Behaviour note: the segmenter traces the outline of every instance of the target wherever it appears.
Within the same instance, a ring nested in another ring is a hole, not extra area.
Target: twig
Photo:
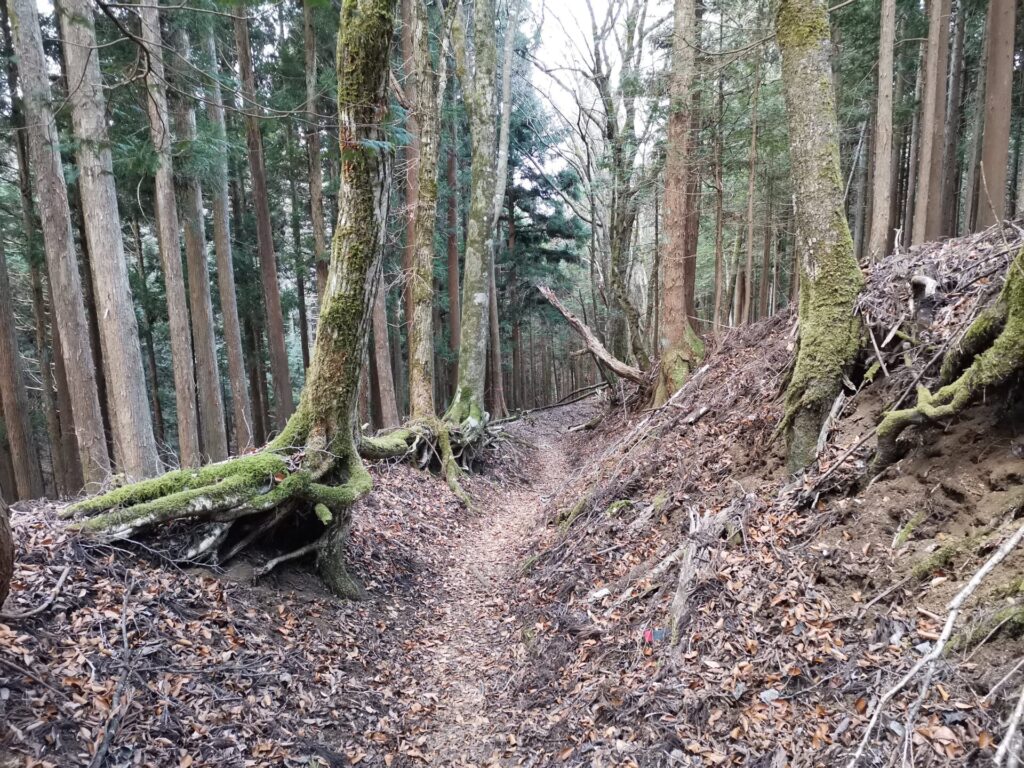
[[[0,656],[0,663],[5,665],[23,675],[37,682],[53,692],[66,697],[66,695],[60,690],[44,680],[35,674],[14,662]]]
[[[7,620],[18,620],[31,617],[41,613],[51,606],[56,599],[71,569],[71,565],[66,565],[63,570],[53,590],[48,598],[38,606],[23,612],[0,612],[0,619]]]
[[[934,663],[941,655],[952,633],[954,625],[966,600],[973,594],[987,576],[1019,543],[1024,536],[1024,525],[1021,525],[972,577],[968,583],[949,603],[947,608],[949,612],[944,626],[939,638],[930,651],[917,662],[900,680],[897,684],[885,692],[873,707],[872,714],[856,752],[846,767],[855,768],[865,751],[882,712],[889,702],[907,686],[923,669],[928,668],[925,678],[925,684],[930,680]]]
[[[995,693],[1004,684],[1024,665],[1024,657],[1021,657],[1009,672],[998,682],[991,688],[981,700],[982,703],[988,701]]]
[[[1021,720],[1024,715],[1024,687],[1022,687],[1016,706],[1012,715],[1006,732],[1000,744],[994,759],[995,766],[1001,766],[1007,758],[1009,751],[1017,740],[1017,732]]]

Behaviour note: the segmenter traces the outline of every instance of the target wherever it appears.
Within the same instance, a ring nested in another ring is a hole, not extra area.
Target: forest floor
[[[46,602],[64,570],[67,578],[50,606],[37,616],[0,622],[0,766],[151,766],[544,765],[543,753],[519,745],[521,703],[512,683],[524,657],[519,601],[523,566],[532,539],[543,527],[546,504],[566,484],[565,431],[593,416],[595,405],[581,402],[508,425],[499,469],[467,479],[475,500],[473,510],[462,509],[438,479],[403,464],[381,462],[374,467],[376,490],[355,509],[351,554],[353,569],[366,583],[369,600],[342,604],[324,593],[310,565],[278,571],[255,586],[249,582],[254,563],[240,562],[224,571],[174,567],[155,553],[69,537],[51,505],[18,505],[13,514],[20,565],[6,611],[21,611]]]

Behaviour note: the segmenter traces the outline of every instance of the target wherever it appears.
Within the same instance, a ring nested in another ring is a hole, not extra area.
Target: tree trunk
[[[409,351],[408,358],[409,404],[410,416],[414,421],[433,419],[435,415],[434,388],[434,334],[433,315],[435,299],[433,275],[435,227],[437,212],[437,179],[440,144],[440,111],[447,82],[447,58],[442,51],[440,58],[441,72],[436,72],[432,61],[430,39],[430,24],[427,7],[422,0],[407,0],[411,7],[411,76],[407,79],[416,94],[417,117],[415,122],[419,130],[419,139],[416,153],[415,210],[411,212],[411,228],[406,232],[414,237],[411,260],[407,266],[406,286]]]
[[[270,210],[260,120],[261,107],[256,98],[255,76],[252,63],[248,22],[244,5],[237,5],[234,27],[245,119],[247,149],[253,193],[253,207],[256,220],[259,262],[267,322],[267,331],[271,370],[274,386],[276,426],[282,430],[295,409],[293,398],[284,331],[284,327]]]
[[[209,190],[212,201],[212,215],[219,295],[223,326],[223,336],[227,355],[232,406],[235,451],[240,454],[253,446],[253,415],[246,383],[245,363],[242,349],[241,332],[237,304],[229,214],[229,181],[226,122],[219,76],[219,70],[215,38],[212,27],[205,39],[206,66],[209,75],[206,99],[208,117],[216,137],[214,167],[211,172],[215,182]]]
[[[15,553],[8,509],[2,498],[0,498],[0,609],[9,593],[9,585],[13,574]]]
[[[491,380],[491,413],[496,418],[502,418],[507,415],[508,411],[505,397],[501,346],[500,325],[495,274],[496,264],[491,260],[489,272],[489,339],[488,343]]]
[[[140,0],[139,11],[148,67],[146,82],[148,92],[146,100],[151,139],[156,153],[157,165],[155,176],[156,219],[159,247],[165,280],[172,362],[175,387],[179,459],[182,467],[195,467],[203,463],[199,444],[198,417],[196,406],[196,386],[188,305],[186,298],[179,237],[179,226],[171,149],[171,137],[162,54],[163,46],[157,0]]]
[[[401,0],[401,52],[404,95],[408,111],[406,128],[411,138],[404,150],[405,170],[405,239],[402,252],[403,287],[402,292],[402,302],[407,333],[411,334],[415,311],[412,284],[416,245],[415,227],[417,215],[419,192],[420,139],[421,133],[418,123],[418,98],[416,78],[414,74],[416,54],[413,40],[415,7],[422,0]],[[409,354],[411,359],[413,349],[410,343]],[[410,363],[410,388],[412,385],[411,367]],[[410,412],[412,409],[412,397],[410,392]]]
[[[400,422],[390,355],[387,313],[387,294],[385,281],[381,279],[375,295],[372,310],[372,325],[374,344],[372,353],[378,376],[378,383],[376,393],[381,412],[381,427],[388,428],[397,426]]]
[[[148,288],[148,274],[139,223],[136,219],[132,224],[138,269],[138,280],[140,288],[139,302],[142,316],[142,324],[140,331],[144,349],[145,364],[149,388],[155,438],[159,447],[165,445],[165,430],[159,389],[158,369],[152,328],[155,321],[152,311],[152,302]]]
[[[208,461],[222,461],[228,454],[223,400],[216,349],[215,330],[207,260],[202,191],[199,178],[195,173],[182,173],[179,169],[178,186],[181,195],[180,206],[188,276],[188,292],[195,362],[200,438],[203,458]],[[196,140],[196,120],[193,100],[187,76],[182,76],[177,80],[178,96],[175,101],[174,122],[179,141],[184,144],[186,158]],[[177,29],[174,41],[179,66],[188,63],[192,55],[187,31]]]
[[[695,0],[676,0],[674,6],[674,27],[672,65],[669,89],[670,93],[667,152],[665,176],[665,252],[663,260],[664,283],[661,290],[660,337],[656,339],[661,353],[660,373],[654,397],[655,405],[663,403],[683,385],[703,355],[703,345],[689,322],[693,308],[688,300],[687,279],[691,261],[696,261],[696,252],[691,253],[687,227],[695,200],[690,197],[690,178],[696,172],[691,157],[694,140],[694,121],[690,110],[696,65],[695,56],[698,33]]]
[[[774,229],[771,216],[771,188],[769,184],[766,189],[766,197],[768,206],[765,219],[761,270],[758,295],[758,319],[762,319],[768,316],[770,278],[772,258],[772,247],[774,240]]]
[[[714,154],[715,194],[715,252],[714,299],[712,323],[716,339],[720,337],[721,331],[727,322],[728,304],[723,304],[723,291],[725,279],[724,244],[724,191],[723,168],[724,120],[724,68],[720,67],[717,81],[715,146]],[[723,50],[724,15],[719,16],[719,50]]]
[[[80,461],[85,482],[94,488],[108,479],[111,468],[105,439],[81,284],[75,256],[68,199],[60,153],[58,132],[50,106],[51,96],[36,6],[31,0],[8,0],[24,103],[26,123],[36,128],[28,132],[33,181],[39,206],[47,264],[55,301],[53,311],[62,338],[76,340],[74,346],[64,351]],[[91,167],[82,161],[80,152],[80,183],[90,175]],[[82,95],[87,84],[83,82],[75,92]],[[111,312],[120,317],[117,305],[112,303]],[[138,343],[134,335],[123,337]],[[123,306],[131,308],[130,298]],[[155,467],[155,444],[152,461]]]
[[[261,447],[266,444],[267,434],[267,428],[266,417],[267,411],[265,399],[266,395],[265,381],[262,374],[263,364],[262,352],[260,342],[260,332],[251,321],[246,321],[246,340],[249,350],[248,382],[253,415],[251,430],[255,447]]]
[[[925,56],[924,49],[918,58],[919,64],[916,77],[914,97],[915,106],[913,112],[908,162],[908,177],[903,215],[902,247],[909,246],[913,241],[912,236],[915,218],[914,214],[918,188],[918,176],[922,121],[922,109],[920,103],[925,78],[923,68]]]
[[[488,301],[488,263],[493,250],[494,229],[493,216],[495,181],[494,159],[496,146],[494,118],[495,104],[496,48],[494,0],[478,0],[474,5],[474,33],[475,67],[471,86],[466,90],[464,103],[469,113],[472,154],[470,203],[466,234],[458,379],[456,394],[446,416],[447,420],[465,425],[472,432],[486,422],[484,403],[486,368]]]
[[[886,255],[889,238],[892,185],[893,82],[895,33],[895,0],[882,0],[881,8],[877,95],[875,109],[875,123],[873,161],[873,213],[870,224],[867,253],[870,261],[875,262]]]
[[[744,300],[740,306],[741,315],[738,321],[740,325],[747,325],[751,320],[751,311],[753,303],[754,289],[754,200],[757,160],[757,110],[760,85],[760,72],[755,73],[755,80],[750,117],[751,127],[751,138],[748,165],[746,259],[744,271],[744,287],[743,294]]]
[[[297,186],[293,176],[289,179],[290,201],[291,205],[290,218],[292,237],[293,264],[295,269],[300,341],[300,347],[303,363],[303,370],[307,371],[310,363],[310,352],[309,331],[305,290],[306,265],[303,253]],[[291,130],[289,125],[289,135]]]
[[[31,176],[27,138],[20,100],[17,69],[5,3],[0,3],[0,33],[2,37],[11,110],[11,123],[15,133],[15,155],[18,167],[18,182],[22,224],[25,237],[26,259],[30,267],[35,342],[40,370],[41,397],[47,425],[54,485],[57,495],[65,495],[69,490],[68,469],[65,465],[61,428],[52,385],[51,347],[47,339],[47,312],[43,294],[42,259],[36,234],[39,228],[32,197]]]
[[[313,507],[326,530],[302,551],[316,550],[321,577],[336,594],[354,597],[362,592],[346,570],[344,552],[350,521],[350,505],[371,488],[371,479],[357,455],[353,438],[369,311],[383,253],[388,184],[388,154],[378,149],[385,137],[378,117],[386,110],[388,62],[394,25],[393,0],[349,0],[343,5],[337,53],[340,138],[346,152],[332,256],[310,373],[297,411],[271,445],[263,451],[198,470],[182,470],[79,503],[68,510],[71,516],[90,516],[78,526],[110,536],[129,536],[175,519],[197,517],[229,522],[240,517]]]
[[[330,258],[327,251],[326,220],[323,202],[323,182],[320,143],[320,122],[317,110],[317,86],[318,72],[315,29],[314,24],[315,6],[312,0],[303,0],[304,55],[306,96],[305,108],[307,125],[306,136],[306,146],[308,159],[309,195],[310,215],[313,234],[318,300],[324,296]]]
[[[834,95],[827,56],[829,31],[828,13],[824,0],[780,0],[776,23],[777,37],[782,57],[782,82],[788,120],[794,196],[796,202],[797,247],[801,266],[800,297],[800,343],[796,362],[786,394],[787,412],[785,419],[790,468],[795,471],[807,466],[815,459],[818,431],[841,388],[846,368],[852,363],[859,349],[859,323],[852,311],[863,280],[852,250],[852,243],[844,212]]]
[[[959,148],[962,118],[965,20],[966,14],[963,0],[957,0],[953,42],[950,58],[951,62],[950,82],[944,131],[941,206],[942,214],[942,236],[953,236],[957,235],[959,178],[958,169]]]
[[[1016,2],[1012,0],[991,0],[988,11],[986,37],[988,51],[985,70],[985,93],[984,126],[982,137],[977,228],[983,229],[1004,218],[1011,110]]]
[[[459,294],[458,208],[457,151],[456,119],[451,119],[451,143],[447,158],[447,181],[448,193],[447,216],[447,273],[449,349],[451,357],[448,371],[449,389],[448,396],[451,397],[458,373],[458,359],[456,354],[460,347],[460,328],[461,312]]]
[[[940,236],[942,226],[941,195],[942,151],[945,127],[947,63],[949,47],[949,28],[950,0],[929,0],[929,28],[927,48],[923,70],[925,79],[922,106],[921,134],[918,160],[919,164],[912,243],[917,244],[934,240]]]
[[[20,355],[16,333],[16,326],[3,244],[0,240],[0,397],[7,440],[13,464],[18,499],[35,499],[43,496],[43,484],[39,461],[31,426],[28,392],[23,375]]]

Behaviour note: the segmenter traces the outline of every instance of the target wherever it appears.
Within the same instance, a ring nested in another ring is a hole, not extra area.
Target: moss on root
[[[1010,263],[1007,279],[992,311],[983,312],[968,330],[960,347],[944,360],[943,375],[952,376],[962,363],[966,354],[973,358],[969,366],[953,381],[943,386],[934,394],[924,387],[918,387],[916,405],[887,413],[877,428],[878,444],[871,471],[878,472],[899,458],[898,439],[908,426],[943,420],[957,415],[986,389],[1003,384],[1024,367],[1024,249]],[[1002,310],[994,307],[1005,306],[1005,318]]]

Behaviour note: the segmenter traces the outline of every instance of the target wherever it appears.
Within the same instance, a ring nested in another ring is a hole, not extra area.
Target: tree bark
[[[257,227],[257,235],[260,270],[267,320],[267,332],[271,371],[274,387],[276,426],[281,430],[295,410],[284,333],[284,327],[267,185],[265,162],[259,116],[261,108],[256,98],[255,76],[252,63],[248,23],[244,6],[238,5],[234,25],[242,98],[245,115],[247,149],[253,193],[253,204]]]
[[[182,172],[179,166],[178,183],[188,278],[188,290],[195,363],[200,435],[203,458],[208,461],[222,461],[228,454],[223,400],[216,349],[215,330],[207,258],[202,191],[199,177],[193,172]],[[186,155],[191,150],[197,138],[194,104],[187,77],[179,77],[174,114],[175,128]],[[191,60],[191,47],[187,32],[179,28],[174,41],[178,61],[183,64]]]
[[[725,279],[724,246],[724,191],[723,168],[724,121],[724,68],[720,67],[717,80],[715,145],[714,154],[715,194],[715,252],[714,297],[712,324],[715,337],[719,338],[723,327],[727,324],[728,304],[723,304],[723,291]],[[724,15],[719,16],[719,51],[723,50]]]
[[[760,72],[755,73],[755,79],[750,116],[751,136],[748,164],[746,259],[744,271],[744,282],[743,299],[739,321],[740,326],[750,324],[754,292],[754,198],[756,179],[757,155],[757,110],[760,85]]]
[[[801,266],[800,295],[800,340],[796,363],[786,394],[787,413],[784,422],[791,470],[803,469],[815,459],[818,432],[840,390],[846,368],[855,360],[859,347],[859,323],[852,310],[864,279],[853,254],[852,241],[844,213],[835,103],[827,56],[829,32],[828,12],[824,0],[780,0],[775,27],[782,58],[782,82],[788,120],[794,196],[796,203],[797,248]]]
[[[923,72],[925,81],[922,105],[921,135],[918,160],[919,164],[912,243],[917,244],[934,240],[940,236],[942,225],[941,199],[942,187],[942,150],[945,126],[947,60],[949,48],[949,28],[950,0],[929,0],[929,34]]]
[[[695,200],[690,198],[690,177],[695,171],[691,157],[694,124],[690,110],[696,65],[695,57],[698,34],[695,0],[676,0],[674,7],[674,23],[672,65],[669,88],[669,108],[667,154],[665,173],[665,250],[662,267],[664,283],[661,290],[660,333],[656,340],[661,354],[660,373],[654,397],[655,405],[663,403],[682,386],[703,354],[703,346],[690,323],[689,316],[694,311],[688,300],[687,277],[691,262],[696,260],[696,252],[691,253],[687,227]]]
[[[196,406],[196,386],[191,329],[182,265],[178,218],[171,147],[171,136],[162,53],[163,46],[157,0],[140,0],[139,12],[148,68],[146,77],[147,93],[146,101],[150,133],[157,160],[154,184],[157,234],[165,282],[176,406],[179,460],[182,467],[195,467],[203,463],[199,442],[198,417]]]
[[[0,609],[9,593],[9,585],[13,574],[15,553],[8,509],[2,498],[0,498]]]
[[[878,65],[879,71],[876,103],[873,163],[873,213],[870,225],[867,253],[871,263],[887,255],[890,224],[892,181],[893,80],[895,33],[895,0],[882,0],[881,10],[879,54]]]
[[[458,373],[458,361],[457,352],[460,347],[460,324],[461,318],[459,278],[458,211],[457,142],[456,119],[451,119],[451,144],[447,157],[447,183],[448,191],[447,214],[447,272],[449,351],[451,356],[448,373],[449,388],[448,397],[452,396]]]
[[[957,235],[959,177],[958,170],[959,148],[962,120],[965,22],[966,14],[963,0],[957,0],[952,49],[950,57],[951,67],[944,133],[941,205],[942,215],[942,236],[953,236]]]
[[[372,326],[374,345],[372,352],[378,378],[376,392],[381,414],[381,427],[386,428],[397,427],[401,420],[398,412],[394,380],[391,362],[387,313],[387,294],[385,282],[382,278],[375,294],[372,310]]]
[[[456,394],[446,416],[447,420],[464,425],[471,431],[482,426],[487,419],[484,404],[486,369],[488,302],[488,263],[494,244],[493,212],[495,183],[494,161],[496,145],[496,135],[494,122],[495,104],[496,53],[494,0],[478,0],[474,5],[474,33],[475,67],[471,85],[465,92],[465,105],[469,114],[472,152],[470,206],[467,224],[463,279],[463,291],[458,380]]]
[[[26,124],[36,126],[29,134],[30,157],[34,172],[32,176],[39,207],[47,264],[55,301],[53,307],[57,325],[63,338],[76,340],[75,346],[64,351],[80,461],[85,482],[93,488],[103,483],[110,474],[111,467],[105,439],[81,284],[75,256],[67,191],[63,173],[57,128],[50,106],[51,96],[36,6],[31,0],[7,0],[23,94]],[[83,179],[88,175],[89,165],[80,163]],[[110,311],[117,313],[115,304]],[[125,306],[131,307],[130,298]]]
[[[13,464],[18,499],[33,499],[43,497],[43,484],[39,461],[31,426],[28,392],[23,375],[13,310],[14,306],[11,294],[3,243],[0,239],[0,397],[7,440]]]
[[[304,62],[306,94],[305,110],[307,123],[306,134],[306,143],[309,171],[309,203],[314,245],[313,253],[316,270],[318,300],[324,296],[330,258],[327,250],[326,221],[323,200],[323,180],[320,143],[320,122],[317,110],[317,87],[318,71],[315,28],[314,23],[315,8],[312,0],[303,0]]]
[[[435,415],[434,396],[434,336],[433,315],[435,299],[433,266],[438,183],[437,179],[440,144],[440,110],[447,81],[447,58],[442,50],[440,57],[440,72],[436,71],[431,56],[429,15],[423,0],[409,0],[412,27],[411,76],[408,80],[416,94],[416,124],[419,130],[416,166],[417,171],[415,209],[412,213],[411,233],[413,237],[411,260],[407,265],[406,288],[409,342],[408,369],[410,414],[413,420],[432,419]]]
[[[412,138],[404,149],[405,171],[405,239],[402,252],[402,266],[403,274],[402,303],[407,333],[411,333],[415,310],[412,284],[416,246],[415,228],[417,215],[421,132],[418,122],[418,98],[416,77],[414,73],[416,57],[414,39],[416,4],[422,0],[401,0],[401,50],[404,96],[408,110],[406,129]],[[410,387],[412,386],[411,367],[410,368]],[[410,412],[412,397],[410,392]],[[413,353],[410,345],[410,358]]]
[[[253,445],[253,420],[251,404],[246,384],[245,362],[243,353],[235,283],[229,212],[229,176],[227,150],[227,134],[215,38],[212,27],[205,39],[206,66],[210,75],[206,94],[207,114],[217,140],[213,175],[214,182],[209,190],[212,201],[212,215],[219,295],[223,326],[223,335],[227,355],[236,453],[243,453]]]
[[[289,181],[290,201],[291,205],[290,218],[292,237],[293,264],[295,271],[300,342],[300,347],[303,363],[303,371],[308,370],[310,362],[310,345],[305,286],[306,272],[306,265],[303,253],[297,186],[293,176]],[[291,143],[291,129],[289,125],[289,143]]]
[[[155,321],[152,310],[152,302],[148,288],[148,274],[139,223],[136,219],[132,224],[137,259],[140,294],[138,298],[141,310],[142,322],[140,333],[144,348],[145,366],[148,380],[155,438],[159,447],[165,445],[165,430],[160,393],[157,362],[152,328]]]
[[[983,229],[1004,218],[1011,110],[1016,2],[1012,0],[991,0],[988,11],[986,37],[988,49],[985,71],[985,103],[981,155],[977,228]]]

